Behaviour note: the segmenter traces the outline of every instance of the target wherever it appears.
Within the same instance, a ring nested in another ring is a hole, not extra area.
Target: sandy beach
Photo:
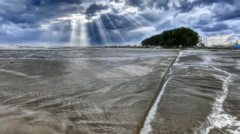
[[[30,48],[22,49],[0,49],[0,133],[23,134],[50,134],[54,133],[58,134],[107,133],[112,134],[117,133],[131,134],[140,133],[144,134],[151,133],[169,134],[176,133],[218,134],[225,133],[236,134],[240,132],[240,101],[239,94],[240,88],[238,84],[240,81],[240,53],[237,51],[219,50],[221,51],[203,50],[175,50],[153,49],[127,48],[65,48],[40,48],[34,49]]]

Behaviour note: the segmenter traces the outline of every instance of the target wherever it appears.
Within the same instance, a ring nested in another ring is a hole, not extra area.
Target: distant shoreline
[[[136,49],[166,49],[166,50],[170,49],[187,50],[235,50],[240,51],[239,49],[234,49],[231,47],[195,47],[177,48],[165,48],[149,46],[136,46],[138,45],[132,46],[129,45],[125,46],[16,46],[11,46],[7,45],[7,46],[2,45],[1,47],[0,45],[0,50],[49,50],[54,49],[52,50],[59,49],[67,49],[65,50],[72,49],[79,49],[96,48],[115,48],[119,49],[123,48]]]

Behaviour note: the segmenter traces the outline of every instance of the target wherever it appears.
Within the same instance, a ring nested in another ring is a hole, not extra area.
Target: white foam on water
[[[169,69],[169,73],[168,75],[170,76],[166,81],[163,86],[162,89],[153,105],[150,110],[145,120],[144,125],[140,132],[140,134],[148,134],[152,132],[152,128],[151,123],[155,117],[157,111],[158,105],[159,104],[164,93],[167,85],[169,82],[173,77],[170,75],[174,72],[172,72],[172,68]],[[178,56],[175,61],[173,65],[175,66],[175,64],[179,61],[179,57],[183,56],[183,52],[180,51]]]
[[[179,58],[183,56],[185,54],[181,51],[180,50],[178,57],[176,59],[175,64],[179,62]]]
[[[214,105],[213,103],[212,113],[207,117],[207,121],[211,124],[207,127],[201,127],[196,130],[202,129],[200,131],[201,134],[208,134],[213,128],[221,129],[225,127],[230,128],[228,127],[234,128],[234,127],[238,128],[236,130],[228,129],[226,130],[231,134],[239,134],[240,132],[240,126],[238,126],[240,122],[236,120],[238,118],[226,113],[223,108],[223,103],[226,99],[228,94],[228,90],[230,79],[231,79],[233,75],[221,69],[214,67],[212,68],[215,68],[213,69],[228,75],[224,77],[222,76],[215,76],[219,79],[223,81],[223,86],[222,84],[223,91],[215,100]],[[194,133],[197,134],[197,132]]]
[[[149,112],[147,117],[146,118],[146,119],[144,123],[144,127],[141,129],[140,134],[147,134],[151,132],[152,132],[152,127],[150,123],[151,123],[155,116],[157,111],[158,105],[161,99],[161,98],[165,91],[165,89],[168,83],[172,78],[171,76],[170,79],[169,77],[165,83],[164,83],[163,87],[156,100],[154,103],[154,104]]]
[[[231,130],[227,129],[226,131],[231,134],[239,134],[240,132],[240,127],[239,127],[235,130]]]

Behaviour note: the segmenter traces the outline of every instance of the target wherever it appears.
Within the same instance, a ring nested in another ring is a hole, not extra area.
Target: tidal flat
[[[0,49],[0,134],[50,134],[54,133],[59,134],[100,134],[104,133],[115,134],[134,134],[138,133],[147,134],[180,134],[184,133],[207,134],[219,134],[223,133],[236,134],[240,134],[240,87],[238,86],[240,82],[240,51],[235,51],[221,50],[217,51],[209,50],[180,50],[129,48],[95,48],[63,47],[57,47],[53,48],[26,48]]]

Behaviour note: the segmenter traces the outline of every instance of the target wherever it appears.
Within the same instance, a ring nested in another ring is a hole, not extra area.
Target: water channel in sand
[[[183,51],[175,50],[145,49],[123,49],[101,48],[39,48],[35,49],[30,48],[20,49],[0,49],[0,134],[4,134],[8,133],[15,134],[50,134],[54,133],[61,134],[104,133],[115,134],[156,133],[190,133],[203,134],[208,133],[212,134],[231,133],[236,134],[240,132],[239,114],[240,110],[239,92],[240,88],[238,84],[240,81],[240,53],[237,51],[211,51],[187,50]]]

